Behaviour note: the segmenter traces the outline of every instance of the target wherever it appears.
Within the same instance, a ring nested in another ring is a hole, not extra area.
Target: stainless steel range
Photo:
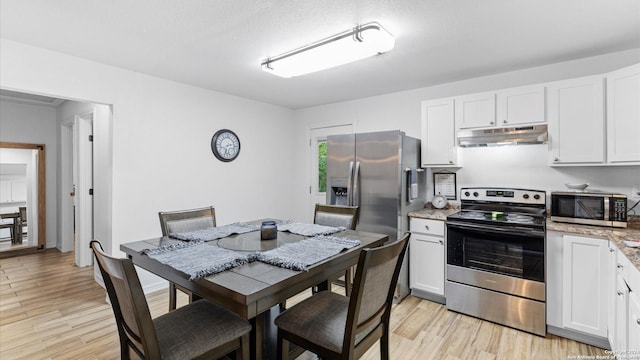
[[[545,239],[546,195],[545,191],[507,188],[461,188],[461,211],[447,217],[447,258],[446,305],[448,309],[481,318],[542,336],[546,335],[545,300]]]

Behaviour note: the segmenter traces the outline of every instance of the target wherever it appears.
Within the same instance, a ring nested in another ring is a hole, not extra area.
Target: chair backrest
[[[26,207],[19,207],[19,211],[20,217],[22,223],[26,223],[27,221],[27,216]]]
[[[354,358],[358,358],[386,332],[389,331],[389,323],[392,303],[395,290],[403,260],[407,247],[410,233],[406,232],[398,241],[376,248],[368,248],[361,251],[358,263],[349,305],[345,335],[343,347],[343,351],[354,351]]]
[[[155,330],[145,296],[137,274],[131,260],[110,257],[104,253],[100,242],[93,240],[90,245],[96,257],[114,313],[119,334],[121,345],[127,344],[121,347],[122,351],[128,350],[129,345],[143,358],[159,359],[161,355]]]
[[[215,210],[213,206],[203,208],[184,210],[163,212],[159,212],[159,216],[162,234],[163,236],[167,236],[173,233],[178,233],[194,231],[216,226]]]
[[[342,226],[348,229],[355,230],[358,221],[359,213],[359,206],[346,206],[330,205],[316,204],[314,215],[314,223],[316,224],[337,227]]]

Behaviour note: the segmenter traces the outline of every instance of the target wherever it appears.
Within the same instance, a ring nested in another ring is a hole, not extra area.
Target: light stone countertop
[[[408,215],[409,217],[425,219],[438,220],[445,221],[448,215],[459,212],[460,208],[456,206],[449,205],[443,209],[437,209],[432,207],[431,203],[427,203],[424,209],[416,211],[409,212]]]
[[[640,248],[631,248],[624,245],[621,241],[628,240],[640,240],[640,217],[630,217],[627,228],[616,228],[585,225],[574,224],[555,222],[548,219],[546,231],[551,231],[591,236],[613,241],[616,245],[626,256],[633,265],[640,271]]]

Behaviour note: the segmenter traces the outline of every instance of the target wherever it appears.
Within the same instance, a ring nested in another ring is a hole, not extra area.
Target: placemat
[[[297,234],[305,236],[329,235],[335,233],[343,231],[347,228],[343,227],[334,227],[315,224],[304,223],[294,222],[295,223],[281,224],[278,225],[278,231],[286,231]]]
[[[356,246],[360,244],[360,240],[354,239],[349,239],[332,236],[317,236],[312,238],[299,241],[300,242],[286,244],[275,249],[259,253],[255,253],[249,256],[250,261],[256,260],[280,267],[294,270],[307,271],[307,267]]]
[[[182,272],[190,276],[189,280],[193,280],[224,271],[231,268],[248,263],[248,257],[239,253],[200,241],[190,241],[192,242],[174,244],[158,248],[144,250],[141,252],[158,261]]]
[[[244,223],[235,223],[231,224],[186,232],[180,233],[173,233],[169,235],[172,239],[173,238],[185,241],[209,241],[219,239],[235,234],[240,234],[257,230],[261,227],[259,225]]]

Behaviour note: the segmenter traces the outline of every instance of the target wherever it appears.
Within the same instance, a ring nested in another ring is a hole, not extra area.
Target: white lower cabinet
[[[573,329],[593,335],[607,337],[607,294],[605,289],[608,289],[608,240],[570,235],[563,235],[563,250],[563,324],[565,328]]]
[[[628,310],[628,317],[627,321],[628,327],[628,340],[629,358],[640,358],[640,289],[638,289],[629,293]]]
[[[610,342],[612,349],[618,360],[636,359],[640,358],[640,273],[637,269],[626,257],[622,252],[618,250],[615,264],[611,265],[616,274],[615,301],[612,305],[615,313],[615,322],[610,329]]]
[[[628,297],[629,293],[628,288],[621,274],[616,275],[616,285],[615,290],[616,298],[613,305],[615,313],[615,322],[612,329],[613,333],[613,338],[611,344],[612,349],[620,360],[625,359],[628,343],[627,313],[628,303]]]
[[[547,235],[547,264],[547,318],[548,332],[601,347],[607,347],[608,324],[609,284],[610,275],[609,270],[609,240],[549,231]]]
[[[410,223],[411,234],[409,252],[410,282],[410,286],[413,294],[422,297],[432,300],[444,302],[445,262],[445,222],[437,220],[411,218]]]

